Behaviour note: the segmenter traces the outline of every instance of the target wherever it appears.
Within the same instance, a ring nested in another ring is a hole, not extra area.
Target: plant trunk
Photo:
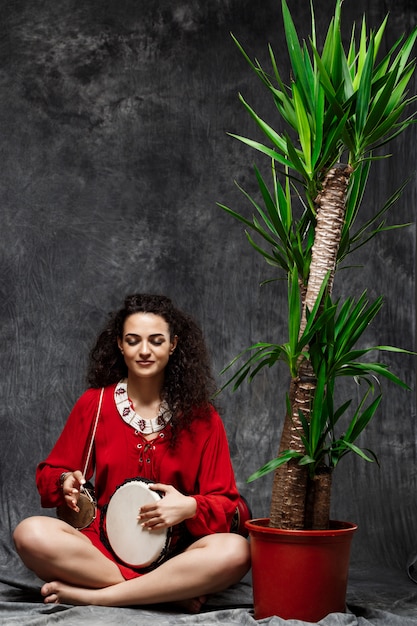
[[[306,495],[309,483],[308,470],[306,466],[299,465],[298,461],[294,459],[278,468],[275,472],[270,517],[270,525],[275,528],[292,529],[297,529],[301,530],[305,528]],[[300,367],[298,377],[291,381],[290,402],[292,409],[291,415],[286,417],[280,445],[280,452],[289,449],[304,453],[304,447],[300,435],[302,428],[299,416],[300,411],[308,419],[310,411],[311,399],[311,394],[315,387],[315,377],[309,362],[304,360]],[[292,512],[289,518],[288,512]]]
[[[306,325],[306,309],[312,310],[325,277],[329,271],[328,292],[332,290],[337,257],[346,210],[346,195],[352,167],[344,165],[339,165],[332,168],[327,174],[323,182],[323,189],[316,199],[317,218],[310,270],[303,308],[300,330],[300,336]],[[330,508],[331,473],[320,470],[316,478],[309,478],[307,468],[293,461],[278,468],[275,473],[272,492],[270,515],[270,523],[271,527],[290,529],[327,528]],[[300,410],[308,421],[316,385],[315,376],[310,363],[304,359],[300,363],[298,376],[291,381],[289,396],[291,407],[291,415],[286,416],[280,444],[279,452],[290,449],[303,453],[304,447],[300,436],[302,429],[299,417]]]
[[[306,507],[306,516],[305,525],[306,529],[317,530],[323,530],[329,528],[330,506],[330,501],[332,478],[332,470],[328,467],[324,466],[319,469],[314,477],[309,479],[307,492]]]
[[[332,292],[338,252],[340,244],[346,209],[346,197],[349,180],[353,170],[350,166],[340,164],[330,169],[323,182],[323,188],[315,200],[316,210],[317,208],[315,234],[310,269],[305,298],[303,305],[303,314],[300,329],[300,336],[304,330],[306,322],[306,309],[312,310],[323,282],[328,272],[330,273],[327,289],[328,293]]]

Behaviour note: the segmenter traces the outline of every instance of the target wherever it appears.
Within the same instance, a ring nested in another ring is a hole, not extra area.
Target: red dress
[[[115,384],[105,388],[100,416],[96,433],[93,458],[95,463],[87,471],[86,479],[90,479],[95,468],[95,491],[98,508],[97,518],[88,528],[80,531],[87,536],[98,549],[116,563],[125,578],[138,577],[139,572],[120,563],[100,540],[100,511],[109,501],[116,488],[127,479],[141,476],[148,479],[173,486],[185,495],[193,496],[197,503],[197,511],[194,517],[185,521],[185,526],[192,539],[219,532],[228,532],[239,499],[224,426],[218,413],[211,407],[209,416],[199,416],[197,412],[189,430],[185,429],[178,433],[175,448],[170,446],[172,431],[171,424],[167,425],[152,442],[148,442],[142,435],[123,420],[117,409],[114,398]],[[43,507],[55,507],[63,502],[63,496],[59,484],[59,477],[64,471],[83,470],[100,393],[100,389],[88,389],[76,403],[58,440],[48,457],[37,466],[36,480]]]

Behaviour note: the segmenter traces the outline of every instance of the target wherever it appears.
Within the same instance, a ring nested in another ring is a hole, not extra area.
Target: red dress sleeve
[[[210,432],[201,451],[200,463],[197,476],[197,489],[194,497],[197,503],[197,510],[195,515],[192,519],[186,520],[186,526],[191,534],[198,537],[219,532],[229,532],[232,519],[238,503],[239,495],[236,485],[225,429],[220,417],[213,408],[210,423]]]
[[[43,507],[55,507],[63,502],[62,492],[59,485],[59,479],[62,472],[79,470],[83,471],[91,438],[92,425],[97,411],[100,389],[89,389],[79,398],[71,412],[60,436],[47,458],[38,465],[36,472],[36,484],[41,497],[41,503]],[[91,467],[87,472],[86,480],[91,478]]]

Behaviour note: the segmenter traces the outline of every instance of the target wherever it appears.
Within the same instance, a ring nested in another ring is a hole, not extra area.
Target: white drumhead
[[[139,509],[143,505],[160,500],[161,496],[156,492],[149,489],[148,483],[138,480],[132,480],[118,487],[109,502],[106,515],[106,529],[109,542],[116,555],[126,564],[137,568],[149,566],[158,559],[166,544],[167,529],[149,531],[143,528],[137,518]]]

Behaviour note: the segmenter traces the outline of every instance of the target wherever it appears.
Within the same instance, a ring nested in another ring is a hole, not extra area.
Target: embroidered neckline
[[[151,419],[145,419],[136,413],[132,407],[127,392],[127,380],[123,379],[117,384],[114,393],[114,398],[117,409],[120,415],[125,422],[136,430],[146,435],[158,432],[164,429],[171,419],[172,415],[166,402],[161,403],[160,411],[156,417]]]

